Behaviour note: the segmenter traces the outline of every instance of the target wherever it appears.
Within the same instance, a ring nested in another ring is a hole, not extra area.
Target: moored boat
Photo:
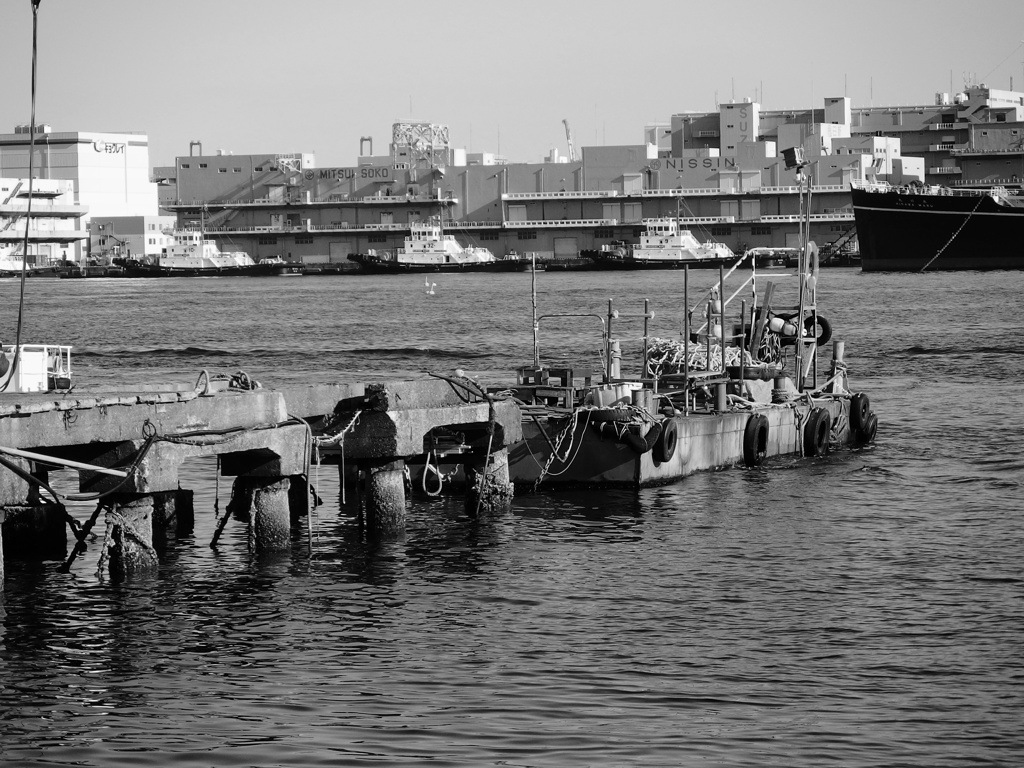
[[[225,252],[220,250],[215,241],[207,236],[203,230],[174,230],[173,242],[162,250],[161,254],[153,261],[138,259],[118,259],[117,264],[124,269],[124,277],[226,276],[273,276],[284,275],[291,271],[291,265],[279,258],[264,259],[257,264],[249,254],[242,251]]]
[[[48,265],[26,264],[22,257],[13,255],[10,251],[0,251],[0,277],[19,277],[23,274],[30,277],[38,277],[43,276],[52,277],[57,274],[56,268]]]
[[[853,182],[851,191],[860,251],[861,264],[863,271],[917,271],[1024,269],[1024,199],[1001,188],[979,189],[957,189],[919,184],[896,186],[883,183]]]
[[[460,245],[452,235],[443,233],[441,225],[434,223],[412,223],[410,227],[410,234],[405,237],[403,247],[393,250],[369,250],[365,253],[351,254],[347,258],[359,264],[362,270],[367,272],[392,274],[420,272],[451,272],[516,271],[523,268],[524,261],[517,253],[498,258],[486,247]]]
[[[754,269],[746,276],[733,270],[691,305],[686,277],[682,279],[685,305],[680,339],[654,337],[651,326],[654,314],[645,300],[642,313],[629,314],[610,304],[602,320],[603,371],[595,372],[545,367],[540,361],[535,304],[535,364],[518,369],[515,385],[508,389],[492,388],[494,397],[510,391],[523,410],[523,439],[508,449],[509,478],[519,486],[646,486],[671,482],[698,471],[731,465],[760,466],[768,457],[784,455],[820,457],[837,447],[866,445],[876,437],[877,421],[867,394],[850,391],[842,341],[833,341],[832,360],[826,369],[819,361],[819,350],[832,339],[831,325],[817,309],[817,249],[807,244],[795,296],[784,295],[770,279],[758,304]],[[640,368],[628,373],[623,366],[621,344],[612,333],[613,324],[643,320]],[[542,315],[543,320],[581,318],[581,314]],[[730,303],[739,295],[755,297],[749,309],[745,298],[738,307]]]
[[[649,219],[644,222],[645,228],[638,245],[631,245],[621,241],[615,241],[598,249],[581,251],[581,255],[591,259],[597,268],[608,269],[678,269],[685,266],[696,267],[714,267],[731,264],[737,257],[727,245],[709,240],[702,243],[687,229],[681,229],[676,219]]]

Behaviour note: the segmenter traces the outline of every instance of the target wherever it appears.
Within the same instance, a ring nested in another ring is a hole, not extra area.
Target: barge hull
[[[509,447],[509,467],[511,480],[518,485],[534,485],[546,467],[541,483],[542,487],[621,486],[652,486],[670,483],[697,472],[744,463],[744,431],[752,413],[762,414],[768,421],[767,456],[803,455],[804,430],[811,406],[803,404],[769,406],[755,411],[705,412],[678,415],[666,420],[674,423],[677,435],[675,450],[667,461],[657,461],[655,450],[638,453],[631,446],[600,437],[582,414],[574,431],[572,445],[559,453],[568,461],[554,460],[548,463],[552,453],[550,443],[561,430],[562,426],[545,426],[547,437],[537,423],[526,420],[523,425],[523,440]],[[827,409],[831,424],[830,444],[846,445],[854,443],[849,417],[850,399],[823,398],[814,402],[814,407]]]

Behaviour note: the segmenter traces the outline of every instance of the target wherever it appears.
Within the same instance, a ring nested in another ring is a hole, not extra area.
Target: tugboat
[[[348,259],[359,264],[362,270],[371,273],[398,274],[422,272],[448,272],[517,271],[523,268],[523,259],[514,253],[501,258],[496,257],[485,247],[462,247],[452,235],[443,233],[441,223],[411,223],[410,234],[405,238],[403,247],[394,251],[380,250],[370,250],[364,254],[349,254]]]
[[[676,219],[649,219],[644,221],[645,230],[640,239],[639,245],[631,246],[621,241],[616,241],[599,249],[582,251],[581,255],[592,259],[598,269],[678,269],[685,266],[710,268],[733,262],[737,257],[729,247],[722,243],[710,241],[701,244],[689,229],[681,229]]]
[[[126,277],[266,276],[286,275],[291,269],[289,264],[280,259],[265,259],[257,264],[245,251],[221,252],[213,239],[206,237],[204,230],[174,230],[172,244],[163,249],[156,261],[152,263],[136,259],[120,259],[117,264],[123,268]]]

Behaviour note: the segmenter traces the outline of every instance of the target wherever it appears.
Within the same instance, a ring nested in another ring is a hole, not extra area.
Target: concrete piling
[[[155,571],[159,564],[157,554],[153,544],[153,523],[154,503],[152,495],[123,496],[105,513],[106,531],[98,569],[101,576],[106,572],[112,579],[119,581]]]
[[[474,457],[467,465],[466,509],[470,514],[498,512],[508,508],[514,495],[514,486],[510,479],[507,449],[503,448],[492,452],[485,457]]]
[[[290,546],[291,534],[291,516],[289,508],[289,490],[291,484],[289,478],[241,476],[235,479],[232,496],[232,508],[237,509],[248,518],[248,541],[251,552],[262,552],[286,549]]]
[[[394,460],[381,464],[369,463],[367,469],[366,522],[367,528],[373,535],[387,537],[404,533],[406,521],[405,464],[403,460]]]

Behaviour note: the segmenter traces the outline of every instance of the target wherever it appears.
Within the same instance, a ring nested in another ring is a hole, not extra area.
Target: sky
[[[39,7],[36,122],[60,131],[135,132],[148,134],[151,166],[171,165],[198,140],[205,154],[314,153],[318,167],[355,166],[363,137],[371,137],[374,155],[387,154],[393,122],[415,120],[449,125],[451,145],[473,152],[496,152],[518,162],[539,162],[553,149],[568,153],[563,120],[568,120],[576,146],[641,144],[645,124],[669,122],[673,113],[714,110],[718,103],[752,98],[766,110],[821,108],[825,97],[846,95],[855,107],[934,104],[935,92],[957,92],[969,81],[1024,92],[1024,0],[775,0],[768,2],[705,0],[449,0],[445,2],[302,0],[43,0]],[[0,134],[31,121],[32,0],[0,0]]]

